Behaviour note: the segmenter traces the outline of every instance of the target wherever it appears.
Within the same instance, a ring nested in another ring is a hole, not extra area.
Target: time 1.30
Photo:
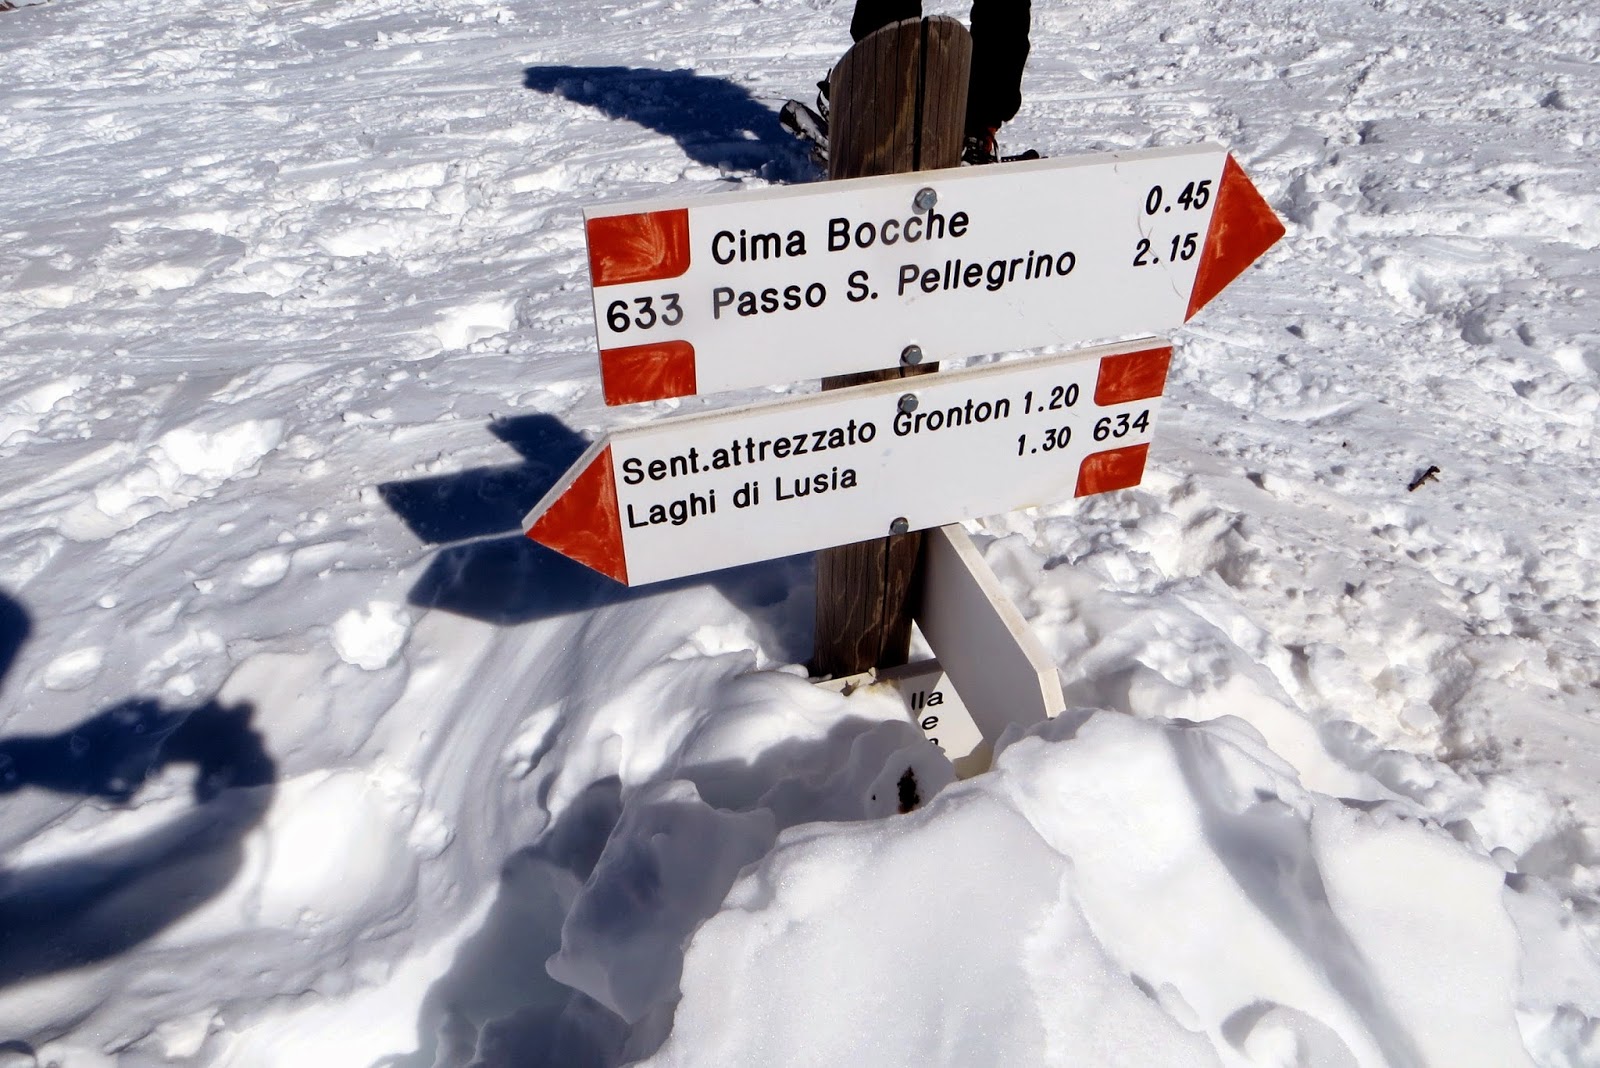
[[[1124,437],[1133,432],[1143,432],[1149,429],[1150,413],[1147,408],[1134,415],[1125,412],[1103,417],[1095,422],[1092,433],[1093,439],[1097,442]],[[1072,427],[1064,425],[1059,427],[1047,428],[1042,442],[1033,446],[1028,445],[1028,434],[1018,435],[1018,456],[1034,453],[1054,451],[1068,446],[1072,438]]]

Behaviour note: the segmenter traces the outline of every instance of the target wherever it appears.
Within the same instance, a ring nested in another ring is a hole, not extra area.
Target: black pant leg
[[[851,26],[852,40],[858,42],[878,29],[900,20],[922,17],[921,0],[857,0]]]
[[[970,16],[973,50],[965,133],[981,135],[1013,118],[1020,108],[1022,75],[1029,51],[1030,0],[973,0]]]

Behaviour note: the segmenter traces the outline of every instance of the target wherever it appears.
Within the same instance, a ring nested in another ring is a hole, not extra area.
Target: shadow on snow
[[[552,415],[531,415],[498,420],[488,429],[517,452],[522,462],[380,485],[380,495],[420,540],[441,547],[409,595],[410,603],[504,626],[589,611],[708,582],[764,626],[776,658],[798,661],[810,654],[810,606],[794,603],[793,593],[810,587],[811,557],[793,557],[640,588],[625,587],[524,537],[520,521],[589,444]],[[634,1028],[591,998],[549,976],[544,963],[560,948],[562,926],[581,887],[589,880],[623,813],[622,785],[613,777],[593,784],[536,843],[510,856],[502,870],[500,891],[481,928],[460,947],[450,971],[429,990],[419,1022],[419,1048],[414,1054],[384,1062],[394,1068],[473,1064],[477,1068],[548,1065],[570,1068],[618,1063],[660,1043],[662,1021]],[[778,127],[776,113],[733,82],[688,72],[614,67],[549,66],[526,69],[524,87],[588,106],[670,137],[697,163],[785,182],[816,177],[804,147]],[[719,811],[755,805],[755,791],[814,756],[825,765],[836,760],[839,738],[811,746],[779,747],[754,765],[681,771]],[[652,897],[653,872],[640,870],[634,906]],[[610,923],[637,923],[636,909],[619,905]],[[703,899],[720,903],[725,886]],[[847,734],[864,725],[840,725]]]
[[[688,937],[718,910],[740,871],[769,852],[783,828],[818,818],[851,821],[869,818],[829,775],[849,765],[862,742],[883,724],[854,718],[838,722],[825,737],[777,744],[749,761],[721,761],[673,769],[669,778],[693,784],[695,797],[653,789],[656,784],[622,785],[615,775],[590,784],[532,844],[510,855],[502,867],[498,892],[480,927],[459,946],[451,966],[426,994],[418,1023],[418,1048],[410,1054],[381,1060],[374,1068],[608,1068],[653,1055],[670,1032],[676,1004],[660,1007],[631,1021],[548,974],[545,963],[560,951],[574,921],[584,940],[605,943],[614,957],[612,983],[625,990],[636,979],[645,989],[678,984]]]
[[[756,99],[745,88],[725,79],[686,71],[613,66],[599,67],[545,66],[525,70],[524,87],[598,109],[611,117],[635,123],[674,139],[692,160],[708,166],[760,175],[773,181],[796,182],[816,177],[801,143],[780,128],[776,111]]]
[[[231,883],[243,861],[243,839],[261,820],[272,800],[277,767],[251,724],[253,709],[248,705],[223,706],[214,701],[187,708],[172,708],[150,698],[126,700],[58,733],[0,737],[0,811],[9,796],[37,790],[92,799],[111,806],[127,804],[149,777],[176,764],[193,766],[192,806],[135,836],[80,855],[28,865],[0,865],[0,987],[107,959],[142,943],[206,903]],[[0,675],[8,670],[31,630],[26,613],[14,600],[0,593]]]
[[[523,517],[587,447],[588,441],[551,415],[538,414],[497,420],[488,429],[522,456],[522,462],[379,485],[380,495],[419,539],[441,547],[408,596],[409,603],[500,625],[511,625],[598,609],[689,587],[710,584],[752,617],[763,630],[763,643],[775,659],[799,662],[810,654],[810,607],[791,595],[811,587],[812,557],[800,555],[642,587],[626,587],[534,542],[521,533]]]

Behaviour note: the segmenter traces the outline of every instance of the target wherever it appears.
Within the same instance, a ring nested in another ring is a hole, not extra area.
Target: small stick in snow
[[[1435,465],[1430,465],[1427,469],[1415,478],[1408,486],[1408,491],[1414,492],[1421,486],[1430,481],[1437,481],[1437,476],[1441,473],[1441,469]]]
[[[898,799],[898,810],[900,814],[906,814],[917,808],[921,802],[917,779],[913,768],[908,767],[897,783]]]

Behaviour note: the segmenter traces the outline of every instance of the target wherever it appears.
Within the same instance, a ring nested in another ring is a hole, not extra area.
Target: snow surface
[[[1289,226],[1287,238],[1179,334],[1165,417],[1142,488],[974,524],[986,556],[1056,658],[1073,712],[1001,742],[994,772],[961,783],[888,697],[841,697],[808,685],[811,562],[796,558],[627,591],[522,540],[516,522],[595,432],[727,398],[610,412],[599,398],[579,220],[584,206],[638,196],[701,196],[817,177],[774,120],[847,46],[848,0],[628,0],[582,4],[449,0],[53,0],[0,15],[0,1066],[98,1066],[825,1065],[1600,1066],[1600,452],[1600,318],[1590,292],[1600,261],[1600,17],[1575,0],[1506,7],[1438,0],[1038,3],[1023,110],[1004,138],[1055,155],[1213,140],[1229,146]],[[922,805],[898,815],[898,784],[911,768]]]

